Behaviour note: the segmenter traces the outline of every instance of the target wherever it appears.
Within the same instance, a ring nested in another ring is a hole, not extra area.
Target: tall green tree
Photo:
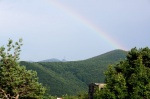
[[[97,91],[96,95],[95,93],[95,98],[98,99],[150,99],[150,61],[150,49],[148,47],[139,49],[135,48],[131,49],[128,54],[126,60],[122,61],[113,68],[112,66],[110,67],[106,73],[106,84],[107,84],[103,90]]]
[[[25,70],[27,69],[23,66],[20,66],[18,60],[19,62],[20,48],[22,45],[22,39],[21,39],[17,42],[13,43],[12,39],[11,41],[10,39],[9,41],[6,48],[4,46],[0,47],[0,98],[5,99],[39,99],[43,98],[43,96],[45,92],[45,87],[43,87],[41,83],[38,82],[37,72],[30,70]]]

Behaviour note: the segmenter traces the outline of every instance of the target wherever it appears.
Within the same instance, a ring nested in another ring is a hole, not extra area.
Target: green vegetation
[[[33,70],[37,71],[37,74],[39,78],[39,82],[43,83],[43,84],[49,88],[48,93],[54,96],[57,95],[57,96],[61,96],[67,94],[70,96],[71,95],[76,95],[80,96],[81,94],[79,93],[87,93],[88,91],[88,85],[93,82],[104,82],[104,77],[105,77],[103,73],[107,70],[109,64],[117,64],[120,60],[124,60],[127,54],[127,52],[120,50],[115,50],[110,52],[109,52],[102,55],[85,60],[81,61],[63,62],[36,62],[38,63],[22,62],[19,64],[24,65],[25,65],[28,70]]]
[[[20,39],[18,43],[17,41],[14,45],[12,40],[9,40],[6,51],[5,48],[6,47],[0,47],[0,98],[3,99],[39,99],[44,98],[45,89],[42,85],[42,84],[38,82],[37,74],[35,71],[29,70],[25,70],[27,69],[23,66],[20,66],[18,62],[19,58],[20,50],[21,52],[20,48],[22,44],[22,40]],[[12,53],[14,54],[11,54]]]
[[[105,89],[96,92],[95,97],[94,99],[150,99],[150,49],[146,47],[146,48],[141,49],[137,50],[136,48],[130,49],[132,50],[128,53],[127,58],[126,60],[122,61],[113,68],[114,67],[110,66],[106,73],[106,79],[105,81],[107,85],[103,88]]]
[[[13,44],[13,40],[9,40],[7,47],[0,47],[0,98],[5,99],[56,99],[56,96],[60,96],[65,99],[87,99],[88,97],[87,90],[88,92],[88,85],[93,82],[105,82],[106,86],[103,89],[99,90],[98,89],[94,95],[94,99],[150,99],[150,50],[148,47],[139,49],[135,48],[131,49],[128,53],[124,51],[120,50],[116,50],[85,60],[80,61],[64,62],[40,62],[32,63],[23,61],[18,63],[20,52],[20,48],[22,45],[22,41],[21,39]],[[39,82],[37,81],[39,76]],[[106,71],[104,76],[104,71]]]

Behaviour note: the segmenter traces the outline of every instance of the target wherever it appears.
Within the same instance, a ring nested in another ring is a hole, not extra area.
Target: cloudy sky
[[[0,45],[6,45],[9,38],[10,38],[16,41],[20,38],[23,38],[23,44],[21,55],[21,60],[28,60],[36,61],[53,58],[63,59],[64,58],[67,60],[80,60],[89,58],[116,49],[130,50],[131,48],[135,47],[139,48],[144,47],[150,47],[150,0],[0,0]]]

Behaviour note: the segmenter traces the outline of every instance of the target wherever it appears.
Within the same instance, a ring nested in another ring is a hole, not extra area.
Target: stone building
[[[103,89],[106,84],[102,83],[93,83],[89,84],[89,92],[88,90],[89,99],[94,99],[94,94],[97,88],[100,90]]]

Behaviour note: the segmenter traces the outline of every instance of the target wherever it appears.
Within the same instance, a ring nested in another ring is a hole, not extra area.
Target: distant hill
[[[27,69],[37,71],[39,79],[39,81],[45,85],[45,86],[50,87],[50,89],[49,93],[52,95],[56,95],[60,96],[64,94],[73,95],[75,95],[79,93],[80,92],[87,91],[88,89],[88,84],[92,83],[93,82],[104,82],[104,77],[105,79],[104,72],[105,71],[106,71],[109,65],[113,64],[117,64],[120,60],[124,60],[126,58],[127,52],[122,50],[115,50],[108,52],[98,56],[85,60],[81,61],[63,62],[35,62],[37,63],[22,62],[19,64],[24,65],[25,65]]]
[[[55,58],[50,58],[52,59],[41,60],[43,61],[37,61],[40,62],[64,62],[68,61],[64,59],[60,60]]]
[[[50,59],[48,59],[40,61],[38,62],[61,62],[61,60],[54,58]]]

